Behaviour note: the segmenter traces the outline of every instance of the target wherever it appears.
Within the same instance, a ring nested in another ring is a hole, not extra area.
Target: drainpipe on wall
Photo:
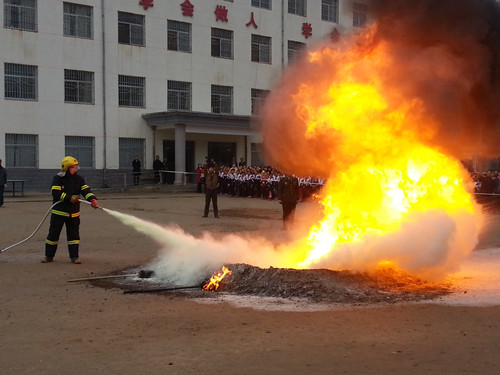
[[[105,31],[105,15],[104,0],[101,0],[101,8],[102,30],[102,81],[103,89],[102,87],[103,113],[103,174],[102,187],[107,187],[107,136],[106,97],[106,60]]]
[[[281,2],[281,54],[282,52],[281,58],[282,70],[286,69],[285,68],[285,39],[284,35],[285,31],[284,29],[285,19],[285,1],[283,0]]]
[[[153,138],[152,156],[152,158],[153,162],[155,160],[156,152],[156,131],[157,127],[156,126],[152,126]]]

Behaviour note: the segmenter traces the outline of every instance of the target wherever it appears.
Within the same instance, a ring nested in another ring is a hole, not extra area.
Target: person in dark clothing
[[[137,155],[134,158],[133,162],[132,160],[132,165],[133,171],[132,171],[134,183],[134,185],[139,185],[141,173],[141,163]]]
[[[61,231],[64,225],[66,226],[66,233],[69,255],[72,263],[76,264],[80,264],[79,253],[79,248],[80,238],[79,234],[80,218],[80,195],[90,202],[93,208],[98,208],[98,203],[96,198],[82,176],[77,174],[78,166],[78,161],[74,158],[70,156],[66,156],[62,161],[61,166],[61,171],[53,178],[51,190],[54,204],[59,203],[53,207],[51,217],[49,231],[46,241],[45,250],[45,256],[41,262],[46,263],[52,262],[55,256]]]
[[[486,171],[488,172],[483,173],[483,175],[479,178],[480,184],[480,188],[479,193],[490,194],[494,193],[494,183],[491,170]]]
[[[0,158],[0,207],[3,207],[4,201],[4,190],[7,183],[7,173],[6,169],[2,166],[2,161]]]
[[[290,223],[293,223],[295,210],[299,197],[299,184],[297,178],[287,174],[280,179],[278,186],[278,192],[279,202],[282,206],[283,212],[283,229],[287,229]]]
[[[154,176],[154,180],[156,183],[160,183],[160,172],[163,168],[163,164],[161,160],[159,159],[159,155],[156,155],[156,157],[153,163]]]
[[[204,213],[203,217],[208,217],[210,202],[212,200],[213,207],[214,217],[219,218],[218,212],[217,195],[218,184],[219,186],[218,179],[219,169],[216,163],[213,161],[204,166],[205,184],[206,188],[205,193],[205,204]]]

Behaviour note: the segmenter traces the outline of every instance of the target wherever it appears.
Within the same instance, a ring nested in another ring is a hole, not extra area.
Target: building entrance
[[[207,155],[209,159],[214,159],[219,166],[223,165],[227,166],[231,166],[232,164],[237,162],[236,159],[236,143],[232,142],[208,142],[208,155]]]
[[[175,140],[163,140],[163,155],[167,160],[167,164],[166,169],[169,171],[175,171]],[[180,171],[183,172],[195,172],[194,158],[195,152],[194,141],[186,141],[185,151],[186,171]],[[187,174],[186,183],[194,183],[196,180],[196,175]],[[175,177],[174,173],[167,173],[167,183],[173,184]]]

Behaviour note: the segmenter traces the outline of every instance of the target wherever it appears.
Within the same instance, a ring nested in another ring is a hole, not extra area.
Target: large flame
[[[398,64],[389,53],[387,43],[372,43],[374,27],[357,36],[356,42],[334,48],[324,47],[310,53],[307,60],[300,65],[301,70],[311,74],[297,74],[297,78],[283,84],[269,101],[263,117],[263,137],[272,160],[285,170],[292,169],[326,175],[329,179],[318,199],[324,211],[320,222],[312,225],[306,238],[295,245],[295,256],[298,267],[325,266],[331,268],[375,268],[381,264],[400,268],[407,271],[431,277],[454,268],[475,246],[480,222],[479,211],[470,190],[470,178],[460,162],[451,156],[435,142],[435,134],[440,125],[417,96],[404,96],[404,82],[398,87],[390,76],[391,67]],[[285,143],[289,140],[299,148],[301,160],[296,161],[296,149]],[[279,102],[289,109],[282,114],[274,108]],[[270,136],[275,131],[284,147],[276,146],[276,139]],[[286,151],[285,146],[295,150],[295,156]]]

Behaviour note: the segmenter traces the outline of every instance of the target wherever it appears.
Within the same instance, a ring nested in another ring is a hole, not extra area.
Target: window
[[[167,39],[167,49],[170,50],[191,53],[191,24],[177,21],[168,20],[167,26],[168,32]]]
[[[338,0],[322,0],[321,17],[322,20],[332,22],[338,22]]]
[[[5,75],[5,88],[4,95],[6,99],[37,100],[37,67],[35,66],[5,63],[4,67]]]
[[[37,168],[38,142],[38,136],[29,134],[5,134],[5,149],[6,153],[5,157],[6,163],[6,167],[17,168]]]
[[[306,44],[301,42],[292,41],[288,41],[288,63],[291,63],[298,59],[305,50]]]
[[[145,140],[140,138],[119,138],[119,168],[132,170],[132,161],[136,155],[141,162],[141,163],[144,168],[144,148]]]
[[[94,74],[91,72],[80,71],[74,70],[65,70],[65,102],[80,103],[93,104],[94,100]]]
[[[145,107],[144,93],[145,94],[145,77],[139,77],[119,75],[118,78],[118,92],[119,106],[140,107]]]
[[[141,15],[134,14],[122,12],[118,12],[118,42],[121,44],[125,44],[139,46],[145,46],[145,17]]]
[[[69,36],[93,39],[93,14],[92,7],[83,5],[76,4],[65,2],[64,5],[64,35]]]
[[[95,148],[94,143],[95,145],[94,137],[80,136],[65,136],[65,155],[70,155],[74,157],[78,160],[79,167],[84,168],[94,168],[95,166],[94,160]]]
[[[216,57],[231,59],[233,58],[232,51],[233,32],[232,31],[215,28],[212,28],[211,47],[211,56]]]
[[[189,82],[173,81],[169,80],[167,84],[167,109],[172,110],[191,111],[191,83]]]
[[[356,27],[361,27],[365,25],[367,21],[368,7],[366,4],[357,3],[353,3],[353,26]]]
[[[228,86],[212,85],[211,88],[211,101],[212,113],[228,114],[232,114],[233,96],[233,88]]]
[[[271,0],[252,0],[251,3],[252,6],[257,7],[268,9],[271,9]]]
[[[251,60],[254,62],[267,63],[271,64],[271,38],[257,35],[252,35],[251,50]]]
[[[307,0],[288,0],[288,13],[306,17],[307,13],[306,11],[307,5]]]
[[[4,0],[4,28],[10,28],[36,32],[37,30],[37,11],[36,7],[37,3],[36,0]]]
[[[270,92],[269,90],[251,89],[251,113],[253,114],[257,114],[259,110],[264,103],[265,100],[267,96]]]

